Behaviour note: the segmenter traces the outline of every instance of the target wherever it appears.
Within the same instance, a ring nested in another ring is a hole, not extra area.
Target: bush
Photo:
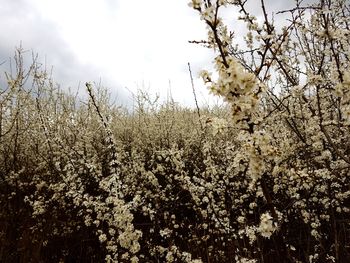
[[[322,1],[305,7],[298,2],[295,8],[278,12],[291,17],[285,28],[274,25],[262,0],[262,21],[251,15],[245,1],[210,1],[192,0],[191,4],[208,26],[208,40],[200,42],[219,53],[214,61],[217,78],[205,70],[201,75],[211,91],[227,100],[228,108],[195,110],[182,107],[171,101],[159,103],[143,92],[136,97],[136,108],[131,112],[111,104],[106,91],[87,83],[88,100],[81,102],[74,96],[61,91],[35,61],[25,71],[21,49],[16,54],[17,68],[15,74],[7,74],[7,87],[0,92],[0,262],[11,262],[193,262],[349,262],[349,225],[350,198],[349,177],[349,108],[350,73],[349,68],[349,5],[344,1]],[[242,22],[247,24],[246,49],[238,49],[234,36],[223,23],[218,11],[229,5],[240,10]]]

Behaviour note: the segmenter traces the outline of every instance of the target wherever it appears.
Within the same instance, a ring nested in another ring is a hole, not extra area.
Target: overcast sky
[[[193,97],[187,63],[191,63],[197,91],[202,102],[209,97],[206,89],[197,77],[199,70],[210,67],[212,53],[207,49],[187,42],[191,40],[205,39],[206,35],[205,25],[199,18],[198,14],[188,6],[188,0],[57,0],[1,0],[0,11],[1,20],[0,29],[2,36],[0,43],[0,63],[9,59],[14,54],[14,49],[22,43],[23,48],[38,53],[41,62],[46,62],[47,67],[53,66],[53,73],[55,81],[65,88],[70,87],[74,89],[88,81],[102,82],[117,98],[119,102],[126,103],[131,96],[129,90],[134,92],[139,88],[147,89],[152,93],[159,93],[164,99],[171,88],[171,92],[175,100],[186,105],[193,105]],[[4,70],[6,63],[0,69]]]

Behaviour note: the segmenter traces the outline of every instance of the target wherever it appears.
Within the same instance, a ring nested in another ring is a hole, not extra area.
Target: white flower
[[[245,234],[249,239],[249,243],[251,244],[256,240],[256,236],[255,231],[256,233],[256,227],[254,226],[247,226],[245,229]]]
[[[201,19],[212,22],[214,22],[215,18],[215,11],[214,6],[210,6],[208,7],[203,11],[202,11],[201,15]]]
[[[33,204],[33,216],[44,214],[46,210],[44,203],[41,201],[35,201]]]
[[[159,231],[159,232],[162,237],[167,237],[171,235],[172,232],[173,231],[168,228],[166,228],[164,229]]]
[[[210,73],[206,70],[202,70],[199,74],[199,76],[203,79],[204,83],[212,82],[211,81],[211,73]]]
[[[312,231],[311,229],[311,235],[316,238],[316,239],[320,237],[320,236],[317,230],[313,229]]]
[[[241,224],[243,224],[245,222],[245,218],[243,216],[239,216],[237,219],[237,222]]]
[[[140,246],[139,242],[135,241],[132,243],[131,249],[130,247],[130,252],[134,254],[138,252],[140,250]]]
[[[188,5],[193,8],[196,9],[200,8],[202,3],[202,0],[192,0]]]
[[[219,0],[218,3],[220,5],[226,6],[227,4],[227,0]]]
[[[218,134],[222,134],[224,130],[227,126],[227,124],[226,120],[225,120],[221,118],[213,118],[211,123],[212,127],[212,132],[214,136]]]
[[[202,201],[204,202],[202,203],[209,203],[209,200],[207,196],[205,196]]]
[[[166,262],[173,262],[174,261],[174,257],[172,252],[170,251],[169,251],[166,256]]]
[[[107,236],[105,234],[101,234],[99,237],[99,241],[102,243],[103,243],[107,240]]]
[[[273,233],[276,229],[275,225],[274,227],[273,219],[269,213],[267,213],[269,212],[262,214],[260,218],[260,224],[258,228],[259,233],[260,231],[261,236],[265,237],[270,238]]]

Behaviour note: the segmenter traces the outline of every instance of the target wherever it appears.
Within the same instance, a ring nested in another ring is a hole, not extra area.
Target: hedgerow
[[[131,111],[111,104],[108,91],[86,82],[87,100],[61,90],[35,60],[28,69],[24,67],[22,50],[17,50],[15,60],[17,66],[14,72],[6,73],[7,85],[0,93],[0,262],[230,262],[348,262],[350,258],[350,181],[349,177],[350,159],[350,128],[349,5],[346,1],[321,1],[307,6],[297,0],[295,8],[280,11],[277,15],[290,15],[284,27],[274,24],[262,0],[262,17],[253,16],[246,1],[228,1],[192,0],[190,4],[199,14],[208,27],[208,40],[195,41],[218,52],[214,61],[215,73],[204,71],[200,74],[210,91],[226,100],[226,106],[219,109],[193,109],[180,106],[172,100],[162,103],[141,92],[135,98],[135,108]],[[238,21],[246,24],[245,46],[242,50],[236,43],[237,39],[220,18],[220,10],[230,5],[242,15]]]

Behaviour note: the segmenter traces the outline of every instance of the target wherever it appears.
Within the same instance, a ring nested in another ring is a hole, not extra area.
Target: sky
[[[0,44],[0,63],[7,61],[13,56],[16,47],[21,45],[25,50],[29,50],[27,59],[30,60],[31,52],[37,53],[41,62],[45,64],[47,68],[53,67],[53,77],[62,87],[76,89],[80,83],[81,89],[86,81],[101,83],[116,97],[119,103],[127,103],[138,88],[146,90],[153,94],[159,93],[163,99],[171,92],[175,100],[186,105],[193,105],[193,98],[187,62],[190,62],[195,80],[195,87],[204,100],[208,94],[206,89],[197,77],[199,70],[206,65],[210,65],[212,54],[210,50],[187,42],[191,40],[204,39],[206,35],[205,25],[199,18],[198,14],[188,6],[188,0],[134,0],[12,0],[3,0],[0,8],[2,40]],[[9,63],[5,63],[0,70],[3,71]]]
[[[197,12],[188,6],[189,0],[39,0],[1,0],[0,13],[1,19],[0,30],[2,37],[0,44],[0,63],[5,62],[0,70],[5,70],[8,65],[9,58],[13,56],[15,48],[21,45],[25,49],[29,60],[31,52],[38,54],[39,60],[48,68],[52,67],[54,80],[64,88],[83,88],[86,81],[100,83],[109,90],[120,104],[129,104],[133,94],[139,89],[149,91],[152,95],[158,93],[164,99],[171,93],[175,101],[188,106],[194,106],[194,101],[187,62],[190,62],[195,83],[195,88],[201,104],[205,104],[209,101],[218,101],[212,98],[198,76],[198,72],[202,69],[210,68],[213,55],[212,51],[200,46],[187,42],[191,40],[200,40],[206,38],[205,23],[201,21]],[[236,18],[238,13],[227,12],[228,17]],[[240,32],[240,28],[235,28],[236,34]],[[272,2],[281,3],[277,0]]]

